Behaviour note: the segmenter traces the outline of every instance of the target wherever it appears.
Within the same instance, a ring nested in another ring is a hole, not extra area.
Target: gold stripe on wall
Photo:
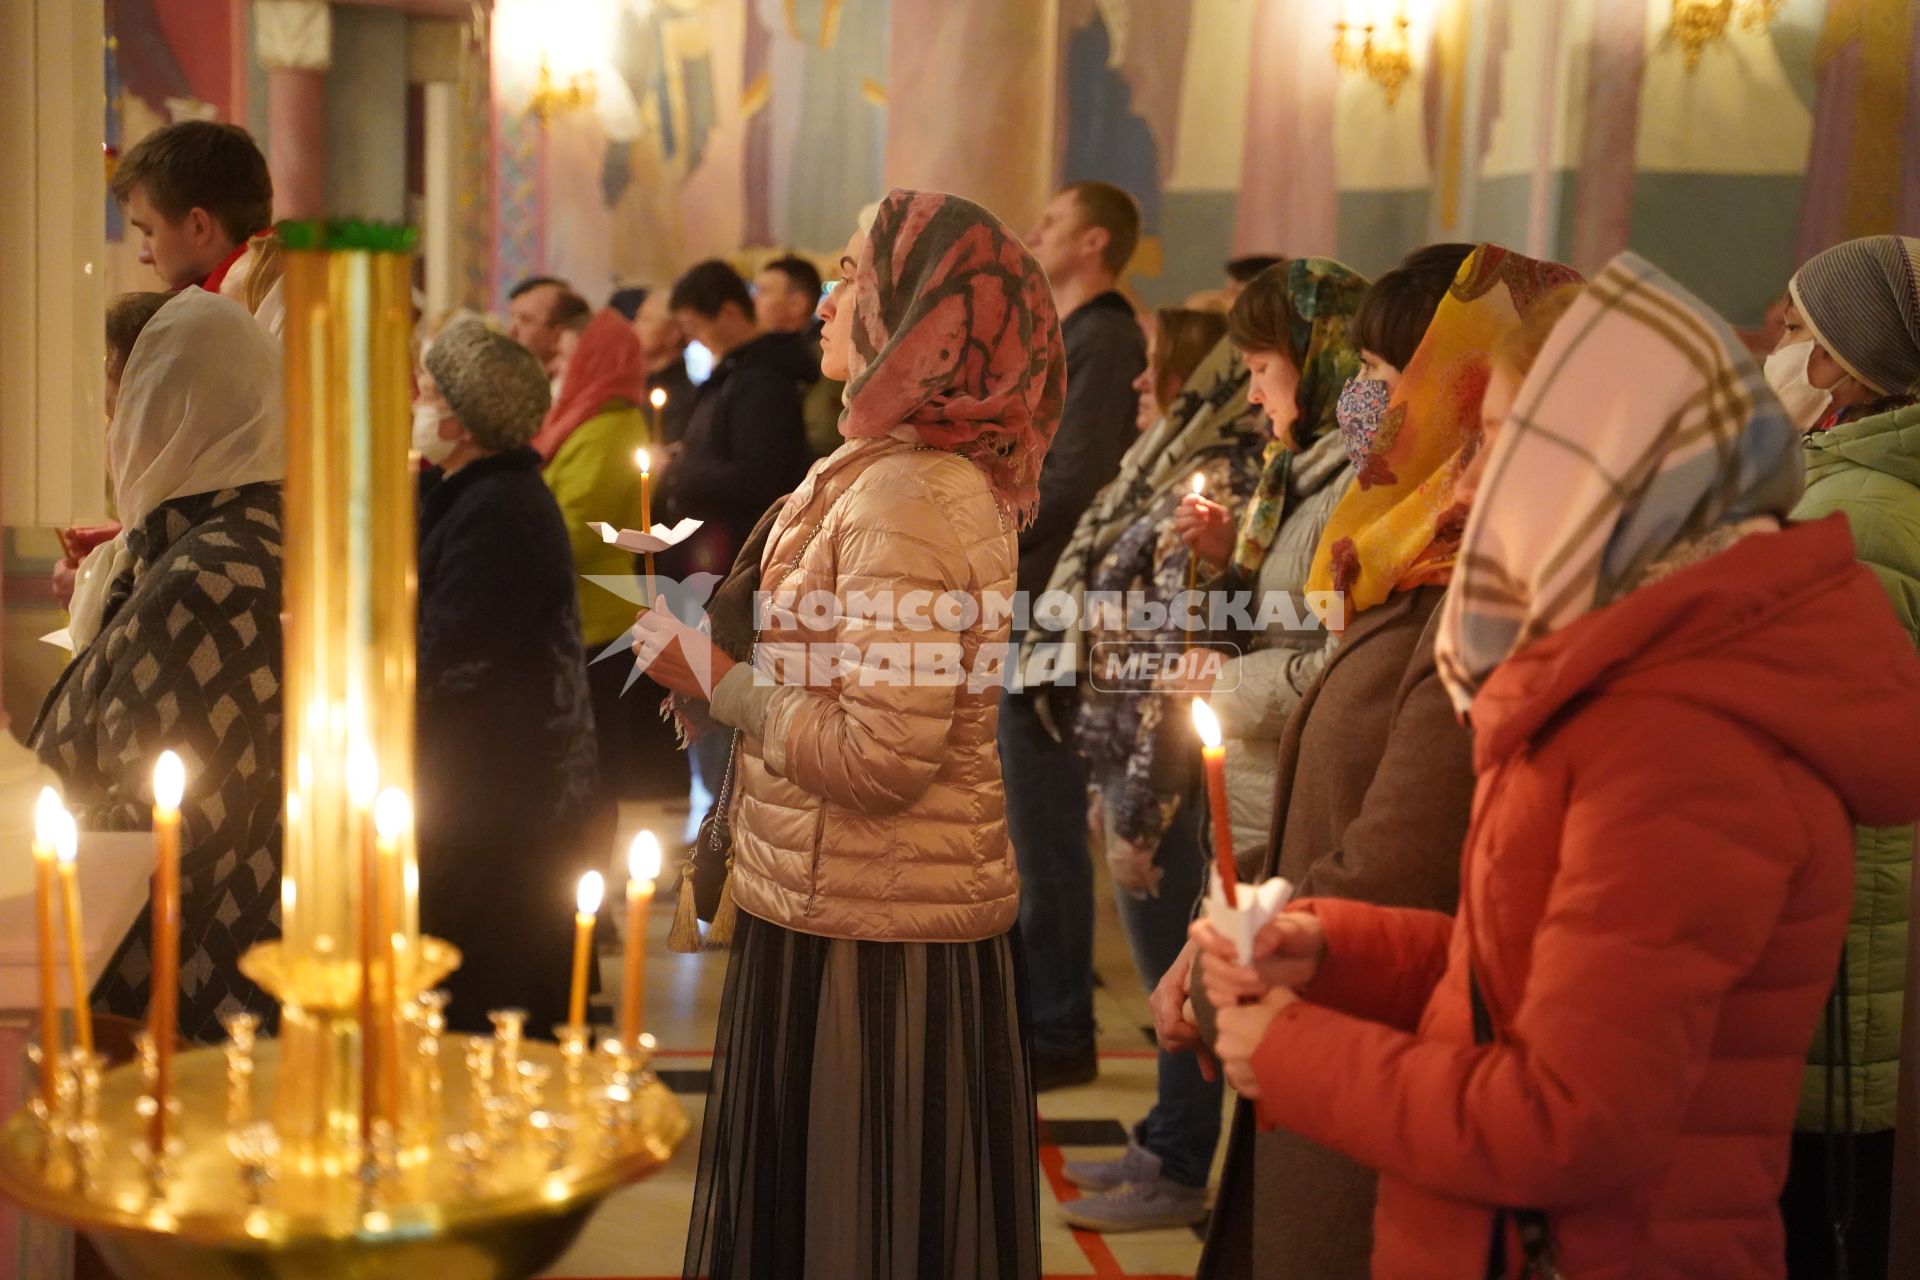
[[[1464,148],[1464,128],[1467,91],[1466,58],[1469,42],[1470,7],[1467,0],[1451,0],[1447,11],[1436,26],[1433,61],[1429,74],[1435,77],[1445,95],[1445,109],[1437,162],[1439,182],[1439,226],[1448,233],[1458,227]]]
[[[740,111],[743,118],[750,118],[766,106],[770,98],[771,90],[770,72],[763,71],[741,92]]]

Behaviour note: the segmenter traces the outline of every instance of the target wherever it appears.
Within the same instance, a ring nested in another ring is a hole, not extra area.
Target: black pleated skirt
[[[726,1280],[907,1280],[923,1277],[1035,1280],[1040,1270],[1036,1113],[1024,1040],[1024,976],[1014,934],[968,944],[854,942],[797,933],[743,914],[736,930],[719,1019],[683,1275]]]

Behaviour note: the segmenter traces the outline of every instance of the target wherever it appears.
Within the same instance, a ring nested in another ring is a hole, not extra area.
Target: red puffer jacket
[[[1304,905],[1326,921],[1327,959],[1302,1000],[1282,1009],[1256,1057],[1263,1125],[1284,1125],[1380,1170],[1374,1277],[1482,1280],[1495,1206],[1544,1209],[1563,1273],[1581,1280],[1783,1276],[1783,1241],[1777,1207],[1806,1049],[1835,974],[1852,894],[1852,823],[1904,823],[1920,810],[1920,663],[1839,521],[1759,535],[1591,614],[1502,664],[1473,702],[1478,783],[1458,918],[1326,900]],[[1470,1010],[1469,963],[1486,995],[1498,1043],[1476,1047]],[[1508,1239],[1509,1273],[1519,1275],[1519,1248]]]

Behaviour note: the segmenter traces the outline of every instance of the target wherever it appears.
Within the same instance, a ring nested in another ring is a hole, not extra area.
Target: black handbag
[[[1506,1280],[1507,1222],[1511,1217],[1523,1254],[1524,1264],[1520,1273],[1521,1280],[1568,1280],[1555,1261],[1552,1239],[1545,1214],[1538,1209],[1504,1208],[1496,1209],[1493,1220],[1485,1274],[1488,1280]],[[1471,1013],[1475,1045],[1487,1045],[1495,1042],[1491,1018],[1475,972],[1470,963],[1468,972]]]

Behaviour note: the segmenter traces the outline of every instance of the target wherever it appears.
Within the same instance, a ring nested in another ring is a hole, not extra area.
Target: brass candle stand
[[[594,1047],[580,1031],[560,1027],[557,1045],[527,1039],[524,1014],[495,1010],[492,1036],[448,1036],[441,982],[460,963],[455,947],[418,932],[419,878],[407,795],[413,790],[415,578],[414,481],[409,467],[412,232],[403,228],[330,223],[281,225],[287,303],[283,705],[286,743],[282,939],[252,948],[241,969],[281,1005],[278,1038],[265,1038],[251,1014],[226,1017],[227,1043],[177,1054],[143,1036],[138,1061],[106,1072],[94,1056],[53,1050],[36,1062],[54,1086],[0,1128],[0,1195],[88,1234],[121,1276],[174,1280],[334,1279],[508,1280],[551,1265],[608,1193],[661,1167],[688,1133],[687,1116],[650,1069],[651,1043]]]

